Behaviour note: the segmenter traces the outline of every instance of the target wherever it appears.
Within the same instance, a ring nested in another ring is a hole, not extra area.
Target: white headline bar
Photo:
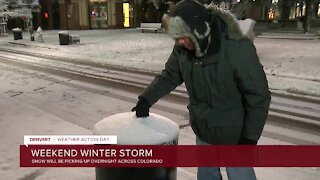
[[[25,135],[24,138],[24,143],[26,146],[31,145],[76,145],[74,144],[81,145],[104,144],[117,144],[117,136],[111,135],[104,136],[102,135]]]

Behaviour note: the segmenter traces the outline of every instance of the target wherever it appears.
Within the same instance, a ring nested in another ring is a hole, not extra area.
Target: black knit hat
[[[176,4],[176,5],[171,13],[170,13],[168,18],[164,18],[166,22],[163,22],[166,26],[168,34],[172,36],[173,38],[188,37],[192,40],[195,46],[195,54],[197,57],[201,57],[207,54],[208,49],[211,42],[211,29],[210,25],[208,12],[205,7],[199,2],[195,0],[183,0]]]

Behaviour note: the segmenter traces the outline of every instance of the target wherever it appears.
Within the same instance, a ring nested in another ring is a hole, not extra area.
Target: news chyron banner
[[[191,145],[117,145],[117,136],[25,136],[25,144],[20,146],[20,166],[23,167],[211,167],[209,166],[229,167],[320,167],[320,146],[314,145],[260,145],[256,146],[238,145],[228,145],[224,146],[210,145],[203,146]]]

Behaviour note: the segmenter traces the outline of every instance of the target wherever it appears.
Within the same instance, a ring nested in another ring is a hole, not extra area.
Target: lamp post
[[[29,26],[30,40],[33,41],[34,41],[34,35],[33,28],[32,15],[29,19]]]
[[[29,12],[28,21],[29,28],[30,38],[31,41],[34,41],[34,36],[33,25],[33,21],[32,12],[33,8],[38,7],[39,5],[39,4],[38,0],[31,0],[31,3],[29,0],[27,5],[30,10]]]

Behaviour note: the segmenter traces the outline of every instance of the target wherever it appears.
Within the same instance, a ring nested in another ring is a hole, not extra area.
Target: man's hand
[[[149,115],[150,104],[146,99],[141,96],[139,96],[139,100],[136,106],[131,110],[132,112],[136,111],[136,115],[138,118],[141,117],[148,117]]]
[[[253,140],[249,139],[242,135],[239,140],[238,143],[240,145],[256,145],[257,144],[257,140]]]

